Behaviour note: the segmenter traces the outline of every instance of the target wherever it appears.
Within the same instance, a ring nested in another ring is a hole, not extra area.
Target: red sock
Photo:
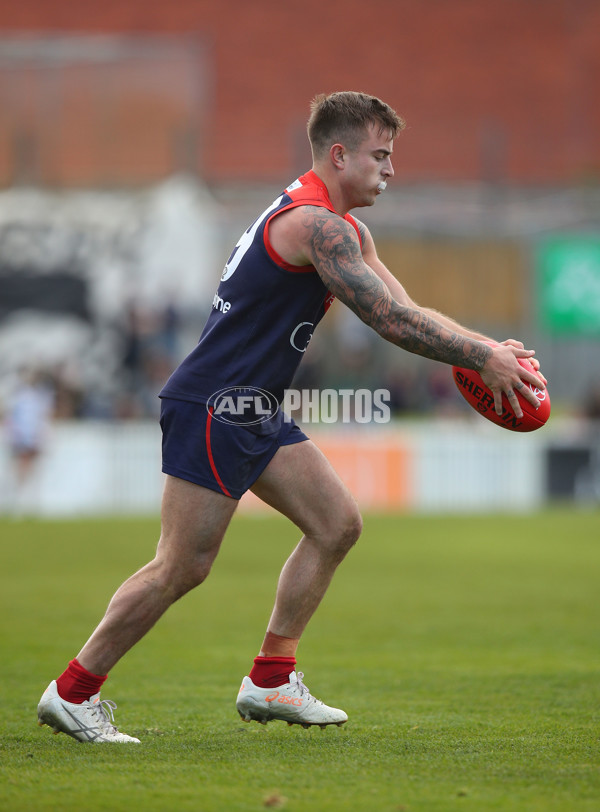
[[[290,672],[294,670],[296,663],[296,657],[261,657],[259,656],[254,659],[254,665],[248,676],[257,687],[268,688],[278,687],[288,682]]]
[[[107,678],[107,675],[102,676],[93,674],[88,671],[74,658],[64,672],[57,680],[57,687],[59,696],[63,699],[68,702],[80,704],[99,692],[102,685]]]

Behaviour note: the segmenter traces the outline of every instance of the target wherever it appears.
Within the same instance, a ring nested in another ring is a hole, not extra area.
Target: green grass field
[[[0,809],[4,812],[39,810],[195,810],[223,812],[272,808],[295,811],[504,810],[600,810],[600,514],[558,510],[530,516],[441,517],[366,517],[364,536],[343,565],[300,647],[299,667],[315,695],[346,710],[351,718],[343,728],[302,730],[276,721],[265,726],[241,723],[234,706],[238,686],[257,652],[270,611],[278,569],[298,538],[291,524],[275,518],[235,518],[209,581],[172,608],[156,627],[114,670],[102,694],[118,702],[117,725],[143,741],[141,746],[84,745],[36,726],[36,704],[44,688],[76,653],[100,617],[117,584],[152,555],[158,532],[157,520],[0,521],[2,598]]]

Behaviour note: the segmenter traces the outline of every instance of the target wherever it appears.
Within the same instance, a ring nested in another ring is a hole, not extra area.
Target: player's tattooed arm
[[[363,260],[360,245],[353,227],[337,215],[321,207],[306,206],[302,221],[305,243],[312,262],[328,289],[382,337],[410,352],[447,363],[478,370],[482,369],[492,352],[491,347],[452,331],[418,308],[407,307],[394,300],[387,286]]]

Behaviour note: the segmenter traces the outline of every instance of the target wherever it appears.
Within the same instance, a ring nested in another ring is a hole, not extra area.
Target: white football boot
[[[56,681],[52,681],[44,693],[38,705],[38,722],[40,726],[49,725],[55,734],[62,732],[82,742],[99,743],[103,742],[120,743],[140,743],[139,739],[121,733],[112,723],[114,719],[113,711],[118,707],[110,700],[100,700],[99,693],[80,704],[67,702],[59,696]]]
[[[344,711],[326,705],[312,696],[303,682],[304,673],[292,671],[289,676],[289,682],[275,688],[264,688],[256,686],[248,676],[244,677],[236,702],[237,709],[243,721],[255,720],[263,724],[276,719],[287,721],[288,725],[299,724],[306,728],[312,725],[318,725],[322,728],[334,724],[340,726],[346,722],[348,717]]]

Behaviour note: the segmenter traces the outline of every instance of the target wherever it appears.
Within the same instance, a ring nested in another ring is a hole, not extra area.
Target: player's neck
[[[336,176],[329,171],[328,168],[318,164],[313,164],[312,170],[324,184],[327,189],[328,195],[333,207],[338,214],[343,217],[350,211],[350,207],[337,181]]]

